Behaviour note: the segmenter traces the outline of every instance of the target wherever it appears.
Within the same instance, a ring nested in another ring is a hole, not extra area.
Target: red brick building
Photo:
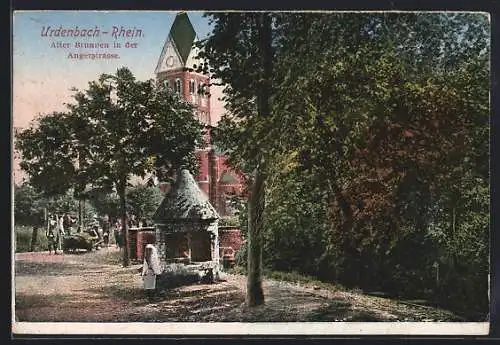
[[[195,68],[201,62],[196,57],[199,49],[193,45],[198,39],[195,31],[186,13],[180,12],[176,17],[166,40],[155,71],[157,81],[166,85],[171,88],[185,99],[196,106],[196,115],[201,122],[208,126],[215,125],[211,116],[210,79],[207,75],[187,70]],[[228,203],[232,195],[241,195],[243,184],[242,176],[226,165],[227,157],[218,152],[216,148],[210,143],[210,135],[207,134],[206,140],[209,144],[196,152],[200,162],[200,172],[195,178],[200,187],[209,197],[210,201],[221,216],[231,215],[232,211]]]

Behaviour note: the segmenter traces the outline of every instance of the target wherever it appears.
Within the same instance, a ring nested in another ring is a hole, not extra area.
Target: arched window
[[[203,84],[205,83],[200,83],[198,89],[198,94],[199,92],[201,102],[200,103],[203,107],[207,106],[208,99],[207,92],[207,85]]]
[[[195,82],[192,78],[189,82],[189,92],[190,94],[194,94],[195,92]]]
[[[178,77],[176,80],[175,78],[174,87],[174,92],[179,93],[177,94],[181,94],[182,87],[182,83],[180,79]]]
[[[204,83],[200,83],[198,86],[198,93],[201,97],[205,97],[205,85]]]

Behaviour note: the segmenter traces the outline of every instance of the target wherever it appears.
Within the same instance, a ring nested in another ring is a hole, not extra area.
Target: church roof
[[[176,16],[173,24],[170,31],[170,35],[174,42],[179,53],[183,63],[186,63],[188,57],[193,45],[193,43],[196,37],[196,33],[189,19],[188,15],[184,12],[179,12]]]
[[[184,169],[180,173],[170,192],[166,196],[154,214],[153,218],[156,223],[160,223],[171,221],[208,221],[218,219],[219,217],[216,211],[209,201],[207,196],[201,190],[191,174],[188,170]]]

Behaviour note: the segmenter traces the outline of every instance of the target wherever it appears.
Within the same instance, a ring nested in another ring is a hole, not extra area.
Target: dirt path
[[[427,307],[410,306],[385,299],[347,292],[323,289],[269,280],[264,280],[265,305],[251,310],[245,306],[246,277],[238,275],[223,275],[223,281],[215,284],[196,284],[165,291],[152,298],[147,298],[141,288],[141,280],[137,264],[127,268],[121,268],[118,250],[112,247],[95,252],[78,254],[50,255],[46,252],[16,254],[15,267],[16,319],[20,321],[111,322],[171,322],[176,321],[191,322],[230,321],[234,322],[311,321],[461,321],[457,317],[447,312]]]

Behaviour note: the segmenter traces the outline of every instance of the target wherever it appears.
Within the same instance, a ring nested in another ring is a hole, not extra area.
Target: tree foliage
[[[60,214],[68,213],[74,216],[78,211],[78,201],[74,196],[74,192],[70,189],[63,194],[47,197],[42,192],[37,192],[35,188],[28,183],[14,186],[14,221],[16,225],[35,226],[43,227],[45,218],[44,209],[47,213]],[[90,219],[95,210],[90,206],[86,206],[83,218]]]
[[[157,186],[150,186],[146,184],[137,184],[128,187],[126,193],[126,209],[128,214],[136,216],[136,219],[143,219],[151,224],[152,220],[152,216],[161,202],[164,195]],[[101,189],[94,189],[89,195],[89,201],[91,205],[103,215],[107,215],[114,219],[119,217],[120,211],[120,203],[119,196],[114,192],[109,193]]]
[[[138,81],[128,68],[120,68],[114,75],[102,74],[97,80],[89,82],[87,90],[75,90],[74,102],[68,105],[69,112],[62,114],[57,113],[41,118],[39,124],[19,134],[16,141],[23,158],[22,166],[41,189],[60,193],[73,184],[82,194],[87,189],[99,188],[105,191],[115,190],[120,198],[120,214],[123,220],[125,239],[127,241],[126,216],[126,194],[127,182],[133,174],[143,177],[148,173],[152,173],[164,180],[174,175],[176,170],[183,166],[196,172],[195,147],[201,144],[202,125],[193,117],[193,106],[163,86],[157,85],[152,80]],[[125,242],[124,266],[130,265]]]
[[[265,153],[269,164],[266,194],[268,205],[265,212],[264,257],[267,265],[284,270],[299,270],[348,285],[388,291],[396,294],[419,295],[458,305],[460,296],[465,297],[469,307],[486,309],[488,284],[489,170],[489,31],[487,15],[476,13],[273,13],[273,66],[270,116],[264,120],[254,117],[258,84],[256,63],[260,56],[255,49],[258,40],[248,28],[231,37],[220,35],[218,45],[225,47],[246,41],[240,50],[235,49],[231,63],[220,49],[216,67],[223,66],[224,72],[217,75],[235,77],[224,79],[231,114],[224,118],[216,134],[235,165],[250,166],[247,157],[254,157],[256,151]],[[236,27],[247,18],[245,14],[223,14],[216,23]],[[243,92],[237,92],[243,83],[249,87]]]
[[[130,209],[132,214],[136,215],[137,219],[147,221],[150,225],[152,221],[152,217],[159,206],[164,196],[157,186],[136,185],[129,188],[127,192],[127,197],[128,205]]]
[[[19,166],[30,176],[30,184],[34,187],[36,191],[48,196],[52,196],[62,194],[73,186],[76,173],[76,169],[73,163],[74,153],[72,149],[68,126],[68,114],[61,112],[55,112],[44,116],[40,115],[31,123],[31,127],[16,134],[15,148],[23,155]]]
[[[20,225],[30,225],[35,226],[43,223],[44,213],[43,209],[46,206],[41,199],[40,195],[28,184],[25,183],[19,186],[17,185],[14,186],[14,223]]]

